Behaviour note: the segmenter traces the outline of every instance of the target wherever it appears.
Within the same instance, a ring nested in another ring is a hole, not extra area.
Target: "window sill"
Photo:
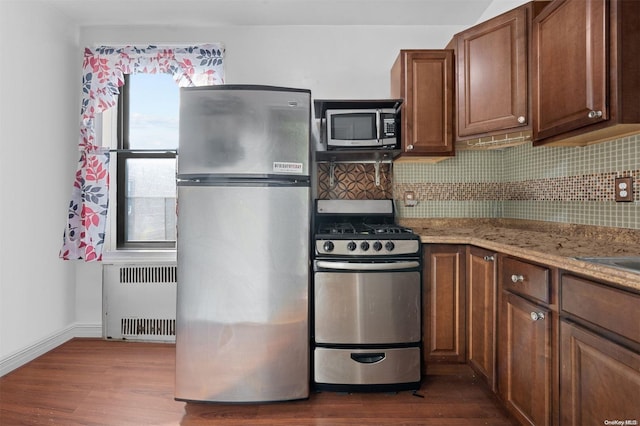
[[[143,263],[177,263],[176,249],[168,249],[166,250],[117,250],[104,252],[103,257],[103,263],[108,264],[120,264]]]

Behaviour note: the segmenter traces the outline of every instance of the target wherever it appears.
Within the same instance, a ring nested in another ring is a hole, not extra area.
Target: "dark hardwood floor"
[[[74,339],[16,370],[0,378],[0,426],[25,425],[115,425],[332,425],[515,425],[495,400],[488,388],[467,366],[452,366],[432,367],[416,397],[412,392],[388,393],[344,394],[329,392],[313,393],[308,400],[283,403],[257,404],[188,404],[174,400],[174,376],[175,346],[170,344],[140,343],[91,339]]]

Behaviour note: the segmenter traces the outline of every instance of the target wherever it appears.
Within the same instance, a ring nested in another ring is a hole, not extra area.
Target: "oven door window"
[[[315,325],[315,342],[322,344],[385,344],[412,343],[421,341],[420,322],[421,288],[420,273],[416,271],[399,272],[316,272],[314,289]]]

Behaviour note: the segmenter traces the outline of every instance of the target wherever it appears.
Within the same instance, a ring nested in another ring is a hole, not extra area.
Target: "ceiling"
[[[31,0],[51,5],[75,22],[82,26],[115,25],[164,25],[179,26],[248,25],[474,25],[492,2],[501,0]]]

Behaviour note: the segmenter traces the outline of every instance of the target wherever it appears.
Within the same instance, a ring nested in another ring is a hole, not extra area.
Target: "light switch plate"
[[[615,180],[615,202],[628,202],[633,201],[633,177],[616,177]]]

